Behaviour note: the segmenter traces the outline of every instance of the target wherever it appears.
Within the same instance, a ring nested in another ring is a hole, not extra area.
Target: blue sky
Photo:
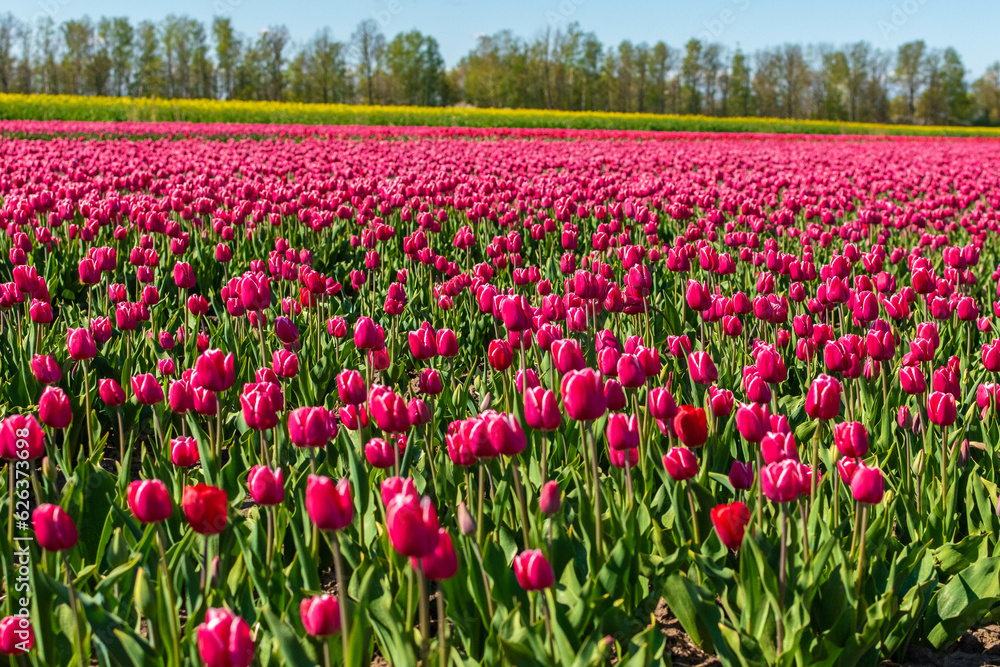
[[[627,38],[635,42],[664,40],[672,46],[680,46],[693,35],[732,47],[739,45],[746,51],[787,42],[840,44],[864,38],[881,49],[892,49],[909,40],[923,38],[933,47],[955,46],[973,79],[1000,57],[997,28],[1000,24],[1000,4],[995,0],[796,0],[709,0],[702,2],[614,0],[379,0],[274,2],[261,0],[172,0],[163,4],[129,0],[5,0],[6,8],[24,21],[50,14],[57,22],[82,15],[125,15],[135,20],[161,18],[169,12],[189,15],[208,23],[213,15],[229,15],[239,31],[250,35],[271,24],[285,24],[296,42],[308,41],[320,26],[328,25],[338,39],[346,39],[360,19],[375,18],[388,36],[415,28],[437,37],[448,66],[452,66],[475,45],[477,36],[508,28],[523,36],[532,36],[549,25],[555,27],[577,20],[584,30],[593,30],[606,45]]]

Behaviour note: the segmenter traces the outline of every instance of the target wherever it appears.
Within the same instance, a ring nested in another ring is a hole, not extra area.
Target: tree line
[[[0,15],[0,92],[261,100],[430,106],[464,104],[483,107],[696,114],[932,124],[1000,124],[1000,60],[972,81],[955,48],[934,49],[921,40],[906,43],[891,52],[862,41],[844,45],[790,43],[749,53],[694,38],[679,46],[625,42],[608,46],[576,24],[542,30],[528,40],[507,30],[479,38],[476,47],[451,68],[447,68],[435,38],[415,30],[386,38],[376,20],[363,20],[346,39],[338,40],[327,27],[303,44],[294,43],[285,26],[272,26],[252,36],[238,33],[228,17],[216,17],[209,26],[187,16],[170,15],[158,23],[144,21],[134,24],[124,17],[79,18],[57,23],[47,16],[30,25],[9,14]]]

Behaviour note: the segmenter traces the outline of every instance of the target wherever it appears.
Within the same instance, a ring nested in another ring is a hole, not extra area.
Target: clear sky
[[[606,46],[627,38],[636,43],[663,40],[676,48],[693,36],[749,51],[786,42],[840,44],[863,39],[882,49],[893,49],[903,42],[922,38],[932,47],[953,46],[958,50],[973,80],[991,63],[1000,59],[1000,3],[996,0],[707,0],[698,3],[663,0],[324,0],[286,1],[242,0],[175,0],[159,3],[122,0],[5,0],[0,11],[8,10],[24,21],[50,14],[57,22],[86,14],[94,18],[103,15],[158,20],[169,13],[186,14],[209,23],[213,15],[229,15],[238,31],[252,35],[271,24],[285,24],[296,44],[310,39],[321,26],[330,26],[336,39],[346,39],[360,20],[374,17],[388,36],[415,28],[435,36],[448,65],[452,66],[475,45],[477,36],[508,28],[527,38],[548,26],[558,27],[574,20],[586,31],[594,31]]]

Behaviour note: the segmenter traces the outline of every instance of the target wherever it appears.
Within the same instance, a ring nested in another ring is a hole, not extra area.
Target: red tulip
[[[698,351],[688,354],[688,366],[692,380],[697,383],[707,385],[714,383],[718,378],[718,372],[714,363],[711,357],[707,352],[701,351]]]
[[[74,360],[78,361],[91,359],[95,357],[97,352],[93,334],[87,328],[69,328],[67,332],[67,345],[70,356]]]
[[[66,511],[60,506],[51,504],[41,504],[35,508],[32,514],[32,520],[36,539],[41,548],[47,551],[54,552],[67,550],[75,546],[78,540],[78,531],[72,519]]]
[[[529,388],[525,393],[525,401],[524,408],[526,421],[531,428],[544,431],[550,431],[558,429],[561,422],[561,414],[556,397],[553,391],[540,387]]]
[[[253,661],[255,648],[248,623],[227,609],[219,608],[209,608],[206,614],[206,621],[197,627],[197,640],[199,655],[207,667],[248,667]]]
[[[199,461],[200,455],[196,439],[191,437],[178,437],[170,440],[170,459],[173,465],[180,467],[189,467],[196,464]]]
[[[235,383],[234,355],[225,353],[218,349],[208,349],[197,358],[193,374],[191,378],[191,384],[195,387],[200,387],[215,392],[228,390]]]
[[[432,553],[437,545],[439,537],[438,533],[439,525],[436,511],[430,498],[426,496],[418,500],[414,496],[401,494],[394,497],[386,508],[386,525],[388,534],[393,547],[396,551],[405,556],[416,557],[426,556]]]
[[[870,467],[860,463],[852,476],[850,483],[852,495],[859,503],[872,505],[880,503],[884,494],[884,477],[881,470],[877,467]]]
[[[272,362],[272,369],[277,376],[283,378],[293,378],[298,374],[299,368],[298,356],[293,352],[283,349],[273,351]]]
[[[0,422],[0,457],[8,461],[24,461],[37,459],[44,455],[44,432],[34,417],[29,415],[10,415]]]
[[[590,421],[598,419],[606,412],[607,406],[603,383],[599,374],[593,369],[588,368],[581,370],[571,371],[562,377],[561,392],[564,405],[570,418],[579,421]]]
[[[733,550],[739,549],[743,541],[746,526],[750,523],[750,512],[742,502],[737,501],[729,504],[720,504],[713,508],[710,513],[711,520],[720,539],[725,546]]]
[[[673,480],[679,482],[692,478],[698,473],[698,462],[691,450],[680,446],[674,446],[663,457],[663,463],[668,473]]]
[[[340,632],[341,628],[340,607],[336,596],[323,595],[303,599],[300,604],[300,616],[307,633],[316,637],[326,637]]]
[[[834,436],[835,444],[841,455],[846,457],[859,458],[865,456],[869,450],[868,433],[864,426],[858,422],[845,422],[834,425]]]
[[[127,501],[131,512],[141,523],[157,523],[166,519],[172,515],[173,507],[169,492],[165,483],[157,479],[133,481],[127,488]]]
[[[437,543],[433,551],[419,559],[419,566],[422,570],[425,577],[431,580],[440,581],[447,579],[455,575],[458,570],[458,559],[450,536],[446,528],[438,528]],[[412,561],[414,567],[418,567],[418,559],[414,557]]]
[[[558,513],[561,508],[561,499],[560,490],[558,484],[555,480],[550,480],[544,484],[541,490],[539,498],[539,508],[545,515],[552,515]]]
[[[108,407],[117,407],[125,402],[126,396],[124,391],[115,379],[101,379],[98,384],[99,392],[100,397]]]
[[[274,428],[278,423],[278,413],[280,406],[276,400],[270,387],[277,387],[272,383],[258,383],[245,386],[240,398],[244,420],[249,427],[255,430],[268,430]]]
[[[677,406],[672,396],[668,390],[664,388],[651,388],[648,393],[648,408],[651,415],[656,419],[665,421],[673,419],[677,412]]]
[[[708,431],[706,414],[704,409],[686,405],[681,405],[673,421],[674,430],[681,442],[688,447],[698,447],[704,444],[707,440]]]
[[[798,462],[790,459],[779,462],[769,464],[763,467],[760,473],[763,494],[770,500],[777,503],[786,503],[796,499],[803,487],[803,483]]]
[[[8,616],[0,620],[0,653],[10,656],[15,656],[28,652],[34,645],[34,633],[29,619],[22,616]]]
[[[485,425],[487,436],[494,450],[506,456],[515,456],[526,448],[527,442],[526,437],[519,422],[514,415],[490,410],[481,414],[480,418]]]
[[[31,366],[33,373],[40,384],[49,385],[58,383],[62,377],[62,372],[54,357],[46,355],[39,355],[35,354],[31,361]]]
[[[729,481],[735,490],[746,490],[752,487],[755,475],[752,464],[739,461],[733,461],[729,475]]]
[[[606,428],[606,434],[610,447],[617,450],[626,450],[638,447],[640,437],[638,419],[635,415],[627,415],[619,413],[609,415]]]
[[[515,575],[522,588],[527,591],[537,591],[546,589],[554,585],[554,573],[551,566],[540,549],[525,551],[515,556],[513,564]]]
[[[820,374],[813,381],[808,391],[806,399],[806,412],[812,418],[817,418],[825,420],[833,419],[838,413],[840,409],[841,391],[841,384],[834,378],[825,374]]]
[[[749,442],[760,442],[769,430],[769,414],[766,406],[758,403],[741,404],[736,414],[736,422],[737,428],[744,439]]]
[[[492,341],[489,346],[487,355],[490,366],[496,370],[501,372],[507,370],[511,365],[513,361],[513,351],[509,342],[498,339]]]
[[[283,473],[281,469],[273,470],[261,465],[255,465],[250,469],[247,479],[248,488],[251,496],[258,505],[269,506],[280,504],[284,500]]]
[[[370,350],[382,347],[383,343],[377,329],[375,324],[370,318],[361,316],[355,324],[354,341],[356,347],[361,350]]]
[[[295,447],[326,447],[331,437],[329,425],[329,413],[324,407],[301,407],[293,410],[289,413],[288,423],[289,439]]]
[[[228,516],[228,499],[226,493],[223,489],[202,483],[184,488],[181,505],[188,522],[195,532],[204,535],[214,535],[220,533],[226,527]]]
[[[330,478],[314,475],[310,475],[307,482],[306,497],[306,509],[311,519],[320,530],[329,531],[340,530],[351,524],[354,514],[354,508],[350,485],[345,478],[336,483]]]
[[[358,405],[365,402],[367,395],[367,389],[362,375],[356,370],[345,370],[338,374],[337,379],[338,394],[342,402],[348,405]]]
[[[400,433],[409,430],[411,425],[408,414],[406,401],[390,389],[380,385],[374,385],[369,392],[367,404],[370,417],[374,420],[379,429],[387,432]]]
[[[421,393],[432,396],[439,395],[443,390],[443,384],[439,373],[436,369],[426,368],[421,371],[418,377],[418,389]]]
[[[72,420],[72,408],[68,398],[61,388],[54,386],[47,386],[39,399],[39,418],[45,425],[55,429],[67,428]]]
[[[142,405],[154,405],[162,402],[164,399],[163,389],[152,374],[148,373],[134,376],[131,379],[131,387],[138,403]]]
[[[932,392],[927,399],[927,410],[929,419],[931,422],[940,426],[950,426],[957,420],[957,408],[954,396],[948,393],[938,392]]]

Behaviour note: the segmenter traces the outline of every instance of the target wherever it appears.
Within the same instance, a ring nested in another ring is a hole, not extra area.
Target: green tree
[[[133,85],[134,95],[150,97],[163,95],[163,64],[160,52],[160,43],[156,25],[149,21],[144,21],[139,24],[137,29],[138,39],[138,48]]]
[[[979,115],[978,122],[985,124],[995,125],[1000,124],[1000,62],[995,62],[987,68],[984,74],[973,85],[973,90]]]
[[[916,40],[901,45],[897,52],[894,74],[895,80],[904,90],[907,103],[908,119],[912,123],[916,116],[916,105],[923,80],[924,64],[925,55],[927,50],[924,40]]]
[[[93,37],[93,27],[88,17],[82,19],[65,21],[60,27],[65,47],[61,69],[64,90],[71,94],[83,94],[85,90],[85,77],[91,54],[91,49]]]
[[[112,78],[112,90],[115,95],[128,95],[132,74],[132,65],[134,54],[134,31],[127,17],[117,17],[112,19],[110,34],[110,52],[113,73]]]
[[[682,94],[685,111],[690,114],[699,114],[702,110],[700,87],[702,68],[701,56],[702,50],[702,43],[696,39],[692,39],[687,42],[681,67],[682,87]]]
[[[229,98],[233,92],[236,65],[240,54],[240,43],[233,30],[230,19],[226,17],[214,17],[212,27],[212,32],[215,45],[216,64],[219,79],[218,86],[219,95],[223,99]]]
[[[726,113],[732,116],[751,116],[751,78],[745,55],[738,47],[733,56],[729,73],[728,96]]]
[[[947,122],[952,123],[965,123],[971,119],[973,111],[973,99],[969,93],[967,83],[965,79],[966,71],[959,55],[954,48],[949,47],[944,50],[942,62],[942,82],[943,92],[947,109]]]
[[[375,20],[368,19],[359,23],[351,38],[354,60],[357,70],[359,79],[363,80],[368,105],[375,104],[374,90],[377,66],[382,57],[385,46],[385,39]]]

